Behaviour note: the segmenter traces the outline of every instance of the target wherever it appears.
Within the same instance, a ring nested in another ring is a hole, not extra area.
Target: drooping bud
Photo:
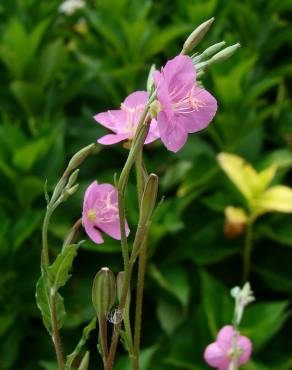
[[[86,352],[78,368],[78,370],[87,370],[89,365],[89,361],[90,355],[89,351],[86,351]]]
[[[193,50],[199,43],[203,38],[211,26],[215,19],[213,16],[212,18],[206,21],[197,27],[189,36],[183,45],[182,54],[187,54]]]
[[[141,210],[139,224],[142,225],[147,225],[151,218],[155,205],[157,196],[158,186],[158,176],[153,173],[149,175],[142,197],[141,204]]]
[[[83,148],[74,155],[69,162],[67,169],[67,171],[71,172],[72,171],[78,167],[86,158],[88,156],[93,152],[93,150],[96,146],[97,145],[93,143]]]
[[[244,209],[231,206],[227,206],[225,210],[225,220],[224,233],[227,238],[230,239],[237,237],[243,234],[246,225],[248,221],[248,216],[245,211]]]
[[[208,62],[210,63],[208,64],[213,64],[218,63],[224,61],[232,56],[241,45],[238,43],[235,44],[224,49],[215,54]]]
[[[119,302],[121,301],[121,299],[123,287],[125,277],[125,273],[126,272],[122,271],[118,273],[117,278],[117,294]],[[130,291],[129,289],[127,296],[127,300],[131,299],[130,298]]]
[[[161,110],[161,105],[160,103],[157,99],[155,100],[150,104],[149,113],[151,117],[152,118],[156,118],[158,114]]]
[[[103,267],[96,275],[94,279],[92,291],[92,299],[93,305],[97,313],[97,316],[100,318],[106,317],[115,303],[116,295],[116,286],[115,277],[112,271],[108,267]]]

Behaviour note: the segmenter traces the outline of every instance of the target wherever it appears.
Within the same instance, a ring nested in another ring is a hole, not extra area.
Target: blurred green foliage
[[[280,166],[275,182],[289,184],[292,162],[291,90],[292,64],[292,0],[176,0],[88,0],[85,8],[70,16],[58,13],[59,1],[15,0],[2,0],[0,6],[0,205],[0,369],[55,369],[53,347],[43,326],[35,302],[35,286],[39,273],[41,223],[45,205],[43,191],[46,178],[50,190],[60,176],[67,160],[76,150],[96,140],[105,131],[92,120],[93,113],[117,106],[126,95],[136,89],[144,89],[148,71],[152,63],[159,65],[179,52],[183,41],[194,26],[214,15],[217,20],[198,50],[223,39],[229,43],[240,42],[243,48],[229,61],[211,68],[202,82],[218,98],[219,110],[215,120],[206,131],[191,137],[182,151],[175,156],[158,143],[145,148],[147,165],[160,176],[160,196],[167,196],[156,212],[151,229],[149,267],[147,273],[143,325],[142,370],[208,369],[202,359],[203,348],[213,340],[219,327],[231,321],[232,303],[228,290],[241,281],[241,255],[244,235],[231,240],[224,235],[224,210],[227,205],[244,206],[243,199],[219,168],[215,157],[219,151],[235,152],[249,161],[259,170],[274,162]],[[256,223],[251,283],[258,301],[248,308],[242,326],[242,332],[252,338],[254,345],[253,360],[243,368],[249,370],[288,370],[292,368],[292,321],[289,307],[292,290],[292,248],[291,215],[267,214]],[[63,333],[66,353],[70,353],[78,342],[82,329],[93,316],[90,298],[92,279],[99,268],[107,264],[117,273],[122,267],[119,243],[107,238],[104,245],[96,246],[86,240],[80,249],[74,265],[74,274],[64,292],[68,314]],[[64,236],[72,223],[80,216],[83,190],[93,179],[113,182],[113,174],[119,172],[128,152],[120,145],[110,148],[100,148],[98,154],[88,160],[81,170],[81,191],[54,215],[49,235],[53,253],[58,253]],[[134,185],[130,183],[127,218],[133,227],[137,219],[137,205]],[[95,333],[90,336],[92,370],[97,356]],[[127,370],[128,366],[121,349],[116,370]]]

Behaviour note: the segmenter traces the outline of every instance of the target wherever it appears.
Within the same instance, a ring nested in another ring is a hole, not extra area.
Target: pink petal
[[[83,219],[82,219],[85,230],[90,239],[97,244],[102,244],[104,241],[101,234],[94,226],[90,220],[88,219],[87,214],[83,213]]]
[[[162,75],[160,71],[156,70],[153,73],[153,77],[154,83],[157,87],[159,83],[162,78]]]
[[[176,152],[181,149],[186,142],[188,134],[184,127],[176,124],[175,116],[169,118],[165,111],[159,112],[157,120],[158,124],[159,133],[162,141],[169,151]]]
[[[247,362],[251,356],[252,350],[252,343],[249,338],[248,338],[244,336],[239,336],[237,343],[238,347],[239,347],[243,350],[243,354],[240,356],[239,361],[239,365],[241,365]]]
[[[113,238],[117,240],[120,240],[121,238],[120,228],[119,219],[116,220],[116,221],[104,223],[98,223],[98,228],[99,228],[107,234]],[[128,236],[130,232],[129,226],[128,225],[126,221],[125,225],[126,231],[126,236]]]
[[[232,344],[233,328],[231,325],[226,325],[220,330],[217,336],[217,341],[216,341],[221,348],[227,353],[232,348]]]
[[[168,90],[173,96],[172,101],[178,101],[186,96],[191,89],[195,83],[196,79],[196,72],[192,60],[189,56],[179,55],[167,62],[165,66],[162,70],[162,74],[168,86]]]
[[[159,101],[162,106],[162,110],[170,110],[171,108],[171,101],[169,93],[167,84],[163,77],[161,77],[159,81],[157,78],[158,84],[156,85],[157,87],[157,93],[156,91],[158,101]],[[161,76],[162,76],[160,73],[158,74]]]
[[[147,101],[148,101],[149,95],[147,91],[137,91],[135,92],[130,94],[124,101],[124,105],[125,105],[130,108],[134,108],[140,105],[146,105]]]
[[[230,361],[227,359],[226,354],[218,345],[216,342],[207,346],[205,350],[204,355],[205,362],[209,365],[213,367],[219,368],[223,370],[228,370],[228,368]]]
[[[107,135],[106,135],[97,140],[98,143],[104,145],[111,145],[117,143],[126,139],[128,139],[129,135],[127,134],[109,134]]]
[[[87,212],[89,209],[93,207],[95,202],[96,196],[98,192],[99,186],[97,181],[93,181],[87,188],[84,195],[83,208],[83,212]]]
[[[197,108],[195,108],[193,112],[189,114],[181,115],[180,118],[183,123],[186,127],[189,133],[193,133],[201,130],[207,127],[214,117],[216,113],[217,109],[217,102],[215,98],[206,90],[201,88],[196,87],[191,95],[191,99],[194,99],[198,104]]]
[[[150,126],[149,132],[146,138],[145,143],[146,144],[148,144],[158,139],[160,136],[158,129],[157,121],[154,119],[152,119]]]
[[[105,127],[112,130],[113,131],[119,133],[122,127],[123,128],[126,124],[127,120],[127,116],[125,112],[121,110],[109,110],[109,111],[101,113],[98,114],[94,116],[94,119],[99,123]]]
[[[104,183],[99,185],[99,194],[105,197],[106,197],[108,193],[111,193],[111,195],[110,199],[112,203],[117,203],[118,201],[118,194],[117,190],[113,185],[108,183]]]

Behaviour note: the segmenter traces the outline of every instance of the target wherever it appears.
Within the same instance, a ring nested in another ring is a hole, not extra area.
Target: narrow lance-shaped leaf
[[[52,335],[52,326],[50,306],[50,289],[46,280],[45,276],[41,276],[37,283],[36,290],[36,299],[37,305],[42,315],[43,322],[50,335]],[[59,329],[63,326],[65,314],[65,311],[63,299],[60,294],[56,294],[56,307]]]
[[[67,357],[66,366],[66,370],[70,370],[71,367],[74,360],[78,355],[87,341],[92,330],[94,330],[96,327],[96,323],[97,321],[95,316],[83,330],[83,333],[81,338],[73,352],[69,355]]]
[[[78,245],[70,245],[65,248],[57,257],[55,261],[49,268],[49,278],[51,286],[56,290],[65,285],[71,276],[69,273],[74,259],[77,254]]]

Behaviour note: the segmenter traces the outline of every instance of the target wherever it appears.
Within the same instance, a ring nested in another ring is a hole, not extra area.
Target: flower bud
[[[229,239],[232,239],[241,235],[242,235],[245,229],[246,224],[248,220],[248,217],[244,210],[245,209],[228,206],[225,210],[225,216],[226,220],[225,221],[224,232],[225,236]]]
[[[123,271],[122,271],[118,273],[117,278],[117,294],[119,302],[120,302],[123,288],[124,280],[125,276],[125,272]],[[130,298],[130,290],[129,288],[127,296],[127,300],[131,299]]]
[[[187,54],[195,48],[203,38],[211,26],[213,22],[215,19],[213,16],[212,18],[206,21],[197,27],[189,36],[185,42],[183,46],[182,54]]]
[[[78,368],[78,370],[87,370],[89,365],[89,361],[90,355],[89,351],[86,351],[86,352]]]
[[[209,61],[202,61],[204,62],[199,62],[201,63],[196,64],[196,71],[198,72],[202,70],[204,71],[207,67],[209,63],[207,62]]]
[[[79,184],[75,184],[74,186],[68,189],[69,188],[66,188],[63,190],[61,195],[59,199],[58,200],[59,202],[63,202],[65,201],[77,191],[79,187]]]
[[[83,148],[74,155],[69,162],[67,169],[67,171],[72,171],[78,167],[86,158],[89,155],[93,152],[93,150],[96,146],[97,145],[93,143]]]
[[[113,306],[115,302],[116,296],[116,286],[115,277],[112,271],[108,267],[103,267],[96,275],[94,279],[92,291],[92,299],[93,305],[97,313],[97,316],[101,318],[107,316]]]
[[[151,92],[152,88],[154,84],[153,74],[155,70],[156,69],[155,64],[153,64],[150,69],[147,80],[147,91],[150,92]]]
[[[76,169],[70,176],[67,183],[66,188],[71,188],[76,182],[78,178],[79,173],[79,169]]]
[[[209,60],[209,64],[219,63],[220,62],[224,61],[232,56],[240,46],[240,45],[241,44],[237,43],[224,49],[216,54]]]
[[[152,118],[156,118],[161,109],[161,105],[159,101],[157,100],[155,100],[150,104],[149,113],[151,117]]]
[[[141,210],[139,224],[142,225],[147,225],[151,218],[155,205],[157,196],[158,186],[158,177],[157,175],[153,173],[149,175],[142,197],[141,204]]]
[[[192,56],[192,60],[194,64],[196,64],[200,62],[202,60],[210,57],[217,53],[226,43],[227,42],[223,41],[218,43],[217,43],[209,47],[202,53],[201,54]]]

